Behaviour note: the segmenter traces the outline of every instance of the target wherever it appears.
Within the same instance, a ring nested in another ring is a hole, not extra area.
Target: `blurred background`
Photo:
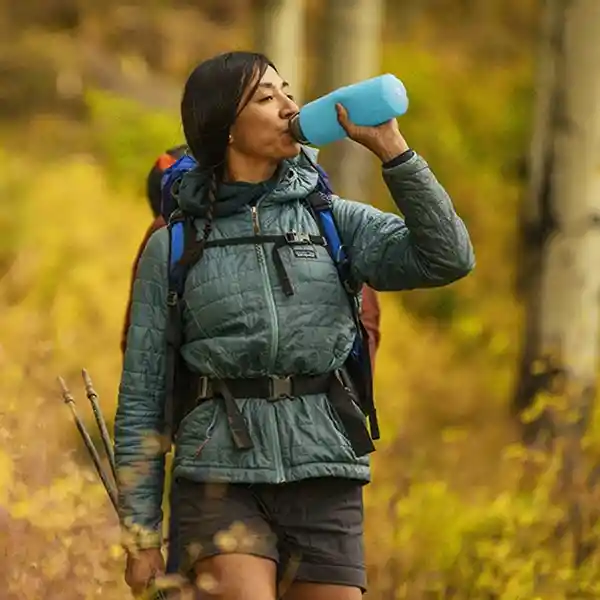
[[[128,599],[116,520],[61,398],[56,376],[63,375],[72,389],[87,423],[93,424],[79,373],[89,369],[110,424],[114,415],[121,360],[119,345],[132,261],[152,217],[145,195],[146,175],[160,152],[184,141],[177,108],[187,74],[199,61],[223,50],[248,48],[267,52],[304,102],[341,86],[389,71],[407,86],[411,107],[398,122],[409,143],[427,160],[452,197],[471,234],[478,259],[474,273],[444,289],[380,295],[382,340],[375,371],[382,437],[374,457],[374,482],[367,490],[367,546],[372,600],[545,600],[597,598],[600,593],[597,474],[600,434],[593,406],[598,368],[598,301],[600,289],[600,43],[599,0],[139,0],[32,0],[21,2],[0,1],[0,349],[0,599]],[[350,143],[342,142],[323,149],[322,158],[338,193],[394,211],[375,162]]]

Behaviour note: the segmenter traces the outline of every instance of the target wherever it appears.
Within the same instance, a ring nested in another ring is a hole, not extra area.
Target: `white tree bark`
[[[321,27],[323,42],[323,59],[319,63],[318,79],[319,83],[319,92],[326,93],[342,86],[357,82],[379,74],[383,11],[383,0],[328,0],[325,6],[324,21]],[[369,198],[373,161],[371,154],[359,145],[348,140],[333,145],[326,165],[337,192],[348,197],[365,200]]]
[[[303,94],[304,82],[303,76],[304,68],[304,45],[305,9],[304,0],[258,0],[255,4],[255,47],[271,59],[284,79],[289,82],[294,95],[297,101],[301,102]]]
[[[556,234],[549,239],[542,291],[543,303],[541,316],[543,345],[560,352],[570,375],[584,385],[593,385],[598,365],[598,352],[600,281],[600,42],[600,3],[596,0],[562,0],[567,3],[563,54],[560,58],[560,84],[553,144],[555,160],[551,181],[550,201],[555,213],[557,224]]]
[[[595,393],[599,353],[600,299],[600,45],[597,40],[600,33],[600,2],[596,0],[546,0],[545,56],[539,67],[538,111],[532,145],[530,195],[524,213],[527,233],[535,240],[528,248],[539,257],[531,261],[528,286],[528,334],[530,338],[521,374],[521,391],[528,390],[520,400],[522,406],[533,401],[537,392],[551,386],[558,375],[566,385],[562,388],[572,410],[576,412],[582,426],[588,416]],[[538,377],[540,385],[525,385],[523,381],[530,377],[536,363],[545,365],[546,377]]]

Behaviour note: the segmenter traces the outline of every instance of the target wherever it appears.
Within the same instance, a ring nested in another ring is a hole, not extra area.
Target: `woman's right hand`
[[[164,574],[165,570],[165,563],[161,552],[159,548],[150,548],[136,551],[135,555],[128,553],[125,575],[125,580],[135,597],[141,595],[147,588],[153,579]]]
[[[400,132],[397,120],[393,118],[386,122],[380,125],[371,127],[365,126],[358,126],[351,121],[346,110],[343,105],[337,103],[336,108],[339,122],[347,134],[349,138],[365,147],[377,156],[384,163],[390,161],[409,149],[408,144]]]

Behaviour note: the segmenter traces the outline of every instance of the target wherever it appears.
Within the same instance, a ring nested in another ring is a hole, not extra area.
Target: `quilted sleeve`
[[[142,254],[145,247],[153,233],[162,227],[166,226],[166,222],[162,216],[158,216],[151,224],[145,234],[134,260],[132,268],[132,275],[129,293],[128,302],[126,308],[121,340],[121,351],[124,355],[127,340],[127,336],[130,323],[130,316],[132,300],[133,285],[138,265]]]
[[[437,180],[424,159],[416,154],[400,165],[383,170],[383,177],[394,200],[404,218],[392,213],[386,213],[366,204],[337,198],[333,199],[333,211],[343,242],[347,247],[355,277],[379,291],[394,291],[443,286],[451,283],[467,275],[475,266],[474,252],[468,232],[463,222],[457,214],[447,193]]]
[[[165,335],[167,315],[168,233],[166,229],[162,229],[151,236],[141,256],[133,285],[129,327],[123,365],[114,430],[115,450],[119,482],[119,509],[121,520],[125,527],[136,534],[137,542],[140,547],[159,547],[161,542],[162,502],[164,479],[164,449],[161,449],[160,434],[162,427],[165,396]]]

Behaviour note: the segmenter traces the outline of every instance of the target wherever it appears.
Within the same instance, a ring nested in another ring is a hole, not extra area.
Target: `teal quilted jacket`
[[[225,378],[326,373],[342,366],[352,346],[356,328],[335,267],[325,248],[316,246],[316,255],[296,255],[287,247],[281,253],[295,293],[285,296],[276,273],[269,244],[208,247],[201,261],[191,269],[186,282],[183,316],[183,356],[192,370],[207,375]],[[282,483],[311,477],[334,476],[369,481],[369,458],[357,458],[325,394],[273,401],[251,398],[237,401],[253,441],[254,449],[241,451],[234,448],[222,402],[204,402],[183,419],[178,433],[173,475],[212,481]],[[466,276],[475,266],[470,238],[449,197],[420,155],[416,155],[401,165],[383,170],[383,177],[403,217],[364,204],[334,197],[333,210],[342,240],[348,249],[355,277],[380,292],[444,286]],[[115,449],[120,479],[120,517],[146,531],[148,545],[157,545],[162,518],[161,506],[164,476],[164,457],[158,442],[165,398],[165,330],[167,315],[168,233],[165,228],[153,234],[141,258],[134,283],[132,310],[115,423]],[[211,239],[284,233],[292,230],[318,235],[318,227],[303,201],[316,186],[317,174],[303,154],[283,163],[272,185],[262,188],[248,184],[222,186]],[[197,217],[197,230],[202,232],[206,181],[199,171],[185,175],[180,190],[180,208]],[[250,189],[255,201],[248,202]]]

